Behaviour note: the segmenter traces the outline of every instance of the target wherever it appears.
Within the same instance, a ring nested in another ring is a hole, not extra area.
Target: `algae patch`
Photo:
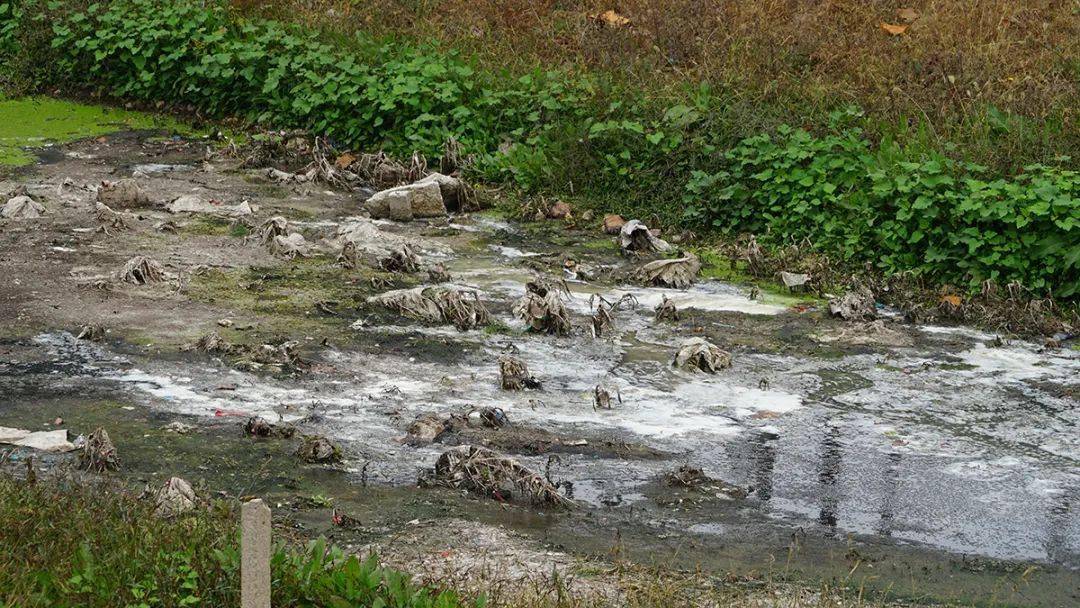
[[[170,118],[145,113],[45,98],[8,99],[0,97],[0,166],[19,166],[33,163],[35,156],[25,149],[51,144],[60,144],[123,130],[160,129],[172,131],[190,131],[180,123]]]

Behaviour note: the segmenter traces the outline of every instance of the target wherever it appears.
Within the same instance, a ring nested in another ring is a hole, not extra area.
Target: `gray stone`
[[[440,184],[435,181],[426,181],[381,191],[372,196],[364,205],[372,217],[400,221],[408,221],[414,218],[444,217],[447,213]]]
[[[109,206],[114,209],[122,209],[148,206],[150,202],[149,196],[143,191],[135,179],[125,179],[115,182],[103,181],[97,192],[97,201]]]
[[[256,499],[243,504],[241,514],[241,608],[270,608],[271,576],[270,572],[271,532],[271,512],[261,499]]]

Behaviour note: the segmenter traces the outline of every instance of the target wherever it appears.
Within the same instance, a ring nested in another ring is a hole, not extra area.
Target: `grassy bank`
[[[653,50],[630,62],[633,46],[673,25],[677,8],[661,10],[653,30],[632,23],[607,25],[578,10],[588,33],[612,44],[622,35],[629,46],[600,62],[581,47],[556,60],[544,37],[580,23],[542,3],[533,13],[553,15],[551,27],[523,36],[520,44],[469,45],[454,24],[470,10],[449,13],[442,36],[424,35],[446,13],[424,9],[410,27],[376,19],[373,12],[348,5],[269,3],[308,27],[281,24],[218,2],[124,0],[107,4],[22,2],[0,3],[0,42],[16,75],[11,82],[97,90],[111,97],[182,104],[212,116],[239,116],[274,127],[302,127],[327,136],[341,148],[381,148],[404,157],[415,150],[436,159],[448,138],[456,138],[473,158],[472,178],[573,199],[597,209],[647,217],[729,237],[753,232],[766,247],[802,242],[854,267],[866,263],[884,273],[910,272],[976,292],[986,282],[1019,284],[1036,294],[1074,299],[1080,292],[1080,177],[1066,153],[1077,147],[1072,102],[1078,100],[1070,22],[1051,3],[1023,14],[1049,20],[1020,47],[997,45],[971,68],[988,79],[997,59],[1015,51],[1046,70],[1024,104],[1006,102],[1022,90],[996,84],[966,103],[942,101],[957,79],[947,69],[924,88],[940,102],[940,110],[916,112],[922,98],[883,109],[879,90],[855,87],[888,67],[889,53],[903,55],[908,39],[871,28],[875,72],[856,70],[840,59],[828,70],[809,60],[802,75],[795,69],[798,43],[772,40],[782,56],[767,64],[716,65],[727,47],[762,50],[770,37],[745,28],[754,12],[742,4],[743,34],[688,53],[693,69],[662,68]],[[510,23],[492,26],[489,18],[479,38],[511,38],[524,29]],[[732,79],[742,65],[755,83]],[[1061,53],[1047,53],[1044,46],[1058,41]],[[733,54],[749,63],[754,52]],[[925,26],[911,24],[912,37]]]
[[[0,558],[0,601],[4,606],[97,607],[124,607],[239,606],[240,567],[237,512],[232,503],[217,502],[202,510],[168,521],[154,514],[152,504],[104,483],[89,485],[43,483],[27,484],[0,474],[0,545],[5,548]],[[274,606],[380,606],[402,608],[454,608],[483,604],[460,599],[452,592],[416,586],[404,573],[379,567],[375,560],[359,561],[317,540],[305,548],[277,545],[271,557]]]

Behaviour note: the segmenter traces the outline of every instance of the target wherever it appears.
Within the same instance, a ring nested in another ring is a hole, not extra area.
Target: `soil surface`
[[[47,209],[40,219],[0,220],[0,426],[37,430],[65,428],[73,439],[103,425],[109,430],[133,485],[180,474],[207,494],[268,497],[280,522],[306,535],[324,534],[355,550],[377,548],[388,560],[434,574],[492,554],[502,573],[563,571],[606,594],[617,581],[591,575],[614,555],[633,563],[755,576],[833,579],[922,599],[1063,606],[1080,602],[1080,407],[1080,352],[991,336],[968,328],[913,326],[885,308],[878,323],[850,323],[828,317],[823,303],[767,294],[751,299],[751,286],[705,280],[683,291],[636,286],[622,277],[648,259],[623,258],[613,238],[556,221],[517,224],[491,212],[407,223],[367,220],[360,211],[364,195],[315,184],[281,185],[229,158],[208,157],[203,143],[130,131],[56,148],[38,164],[0,182],[0,194],[22,186]],[[483,445],[507,454],[555,482],[576,502],[571,509],[537,508],[510,495],[505,503],[444,488],[417,488],[416,480],[446,449],[459,444]],[[453,286],[475,291],[492,314],[492,323],[462,332],[450,325],[418,323],[367,300],[385,291],[430,284],[426,268],[439,262],[449,271]],[[570,336],[529,333],[511,308],[537,273],[567,280]],[[373,244],[409,242],[422,258],[418,272],[387,272],[369,263],[339,264],[339,228],[358,223],[373,228]],[[500,407],[511,422],[500,429],[467,425],[427,443],[407,440],[406,429],[421,415],[465,416],[476,407]],[[152,202],[124,212],[126,228],[108,227],[95,214],[100,182],[134,176]],[[714,375],[672,368],[671,361],[681,342],[699,336],[732,353],[733,366]],[[312,246],[308,255],[289,259],[271,253],[258,236],[262,221],[281,215]],[[249,217],[168,213],[163,205],[190,193],[221,206],[248,202],[256,211]],[[337,465],[301,464],[293,455],[302,434],[322,434],[340,445],[344,459]],[[524,360],[542,388],[517,392],[500,389],[498,359],[507,353]],[[159,283],[132,286],[113,277],[135,255],[158,261],[171,278]],[[742,492],[670,487],[664,476],[685,463]],[[242,423],[254,415],[299,430],[294,438],[247,438]],[[595,296],[624,303],[600,338],[590,332]],[[249,355],[287,343],[296,356],[279,365]],[[212,332],[239,349],[206,353],[192,346]],[[680,308],[679,321],[657,322],[652,311],[667,296]],[[598,384],[616,396],[611,409],[595,409],[592,396]],[[42,468],[69,466],[72,455],[36,454]],[[590,280],[563,275],[569,258]],[[18,448],[8,460],[17,464],[32,451]],[[334,513],[348,515],[348,525],[334,525]],[[102,331],[77,340],[84,327]]]

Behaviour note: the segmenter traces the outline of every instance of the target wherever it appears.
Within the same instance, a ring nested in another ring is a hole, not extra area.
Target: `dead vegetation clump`
[[[682,289],[686,289],[696,282],[698,274],[701,268],[701,264],[697,256],[689,252],[683,252],[680,258],[657,260],[643,265],[637,272],[638,279],[646,285]]]
[[[433,283],[448,283],[453,281],[452,277],[445,267],[440,262],[427,269],[428,277],[429,281]]]
[[[205,353],[231,357],[239,367],[256,371],[266,367],[282,370],[286,368],[299,371],[307,369],[310,365],[300,355],[298,350],[299,342],[287,340],[277,344],[267,343],[259,345],[229,343],[216,332],[211,332],[185,348],[197,350]]]
[[[687,489],[697,491],[715,493],[717,497],[729,499],[744,499],[749,493],[744,489],[710,477],[700,468],[685,464],[678,468],[665,474],[663,478],[665,483],[670,487]]]
[[[715,373],[720,370],[731,366],[732,362],[731,355],[704,339],[696,337],[687,340],[681,345],[674,358],[673,365],[678,368],[697,370],[709,373]]]
[[[389,291],[369,298],[367,302],[381,305],[410,319],[430,323],[448,323],[463,331],[490,323],[490,314],[475,291],[467,292],[458,289],[446,287],[417,287],[417,288]]]
[[[459,489],[505,502],[519,500],[539,506],[573,506],[573,501],[561,494],[556,486],[542,476],[522,465],[515,460],[483,447],[465,445],[452,448],[444,452],[437,460],[434,469],[421,477],[420,485],[438,485]]]
[[[647,226],[638,220],[630,220],[621,226],[619,239],[621,251],[625,255],[633,254],[665,252],[671,249],[671,245],[655,236]]]
[[[595,312],[591,318],[591,330],[593,338],[600,338],[605,331],[614,330],[614,318],[613,313],[625,304],[632,305],[637,305],[637,299],[631,294],[626,294],[614,302],[610,302],[598,294],[590,297],[590,308],[595,308]]]
[[[830,300],[829,305],[830,314],[848,321],[873,320],[877,315],[875,299],[873,292],[865,286],[861,286],[847,292],[843,296]]]
[[[662,297],[662,301],[658,304],[654,310],[655,314],[654,320],[657,322],[667,321],[672,322],[677,322],[679,319],[679,314],[674,302],[665,295]]]
[[[503,390],[508,390],[517,391],[525,389],[541,389],[541,382],[531,375],[525,362],[515,357],[508,355],[504,355],[499,358],[500,380],[500,385]]]
[[[261,224],[258,230],[258,234],[261,244],[265,246],[269,246],[277,236],[287,236],[290,232],[290,227],[287,219],[282,216],[275,216],[268,219]]]
[[[609,390],[598,384],[594,389],[593,410],[609,410],[614,409],[614,404],[616,401],[620,404],[622,404],[621,392],[616,391],[614,395]]]
[[[526,322],[531,331],[557,335],[568,335],[572,328],[568,312],[562,300],[563,294],[570,293],[564,282],[551,280],[545,277],[536,277],[527,283],[525,295],[514,304],[512,311],[516,317]]]
[[[412,273],[418,271],[422,263],[422,260],[411,245],[407,243],[402,243],[391,251],[389,255],[379,260],[379,264],[381,269],[387,272],[397,272]]]
[[[95,205],[95,212],[96,218],[99,223],[98,231],[102,232],[108,236],[111,236],[113,232],[123,231],[129,228],[125,215],[115,211],[103,203],[97,202]]]
[[[336,463],[342,461],[343,455],[340,447],[326,438],[318,435],[305,435],[295,453],[298,458],[307,463]]]
[[[120,459],[115,446],[104,428],[98,427],[86,439],[80,459],[80,465],[82,469],[99,473],[109,470],[118,470],[120,466]]]
[[[144,256],[135,256],[127,261],[124,265],[115,275],[115,281],[135,285],[143,285],[161,282],[172,279],[172,275],[166,271],[163,265],[155,260]]]
[[[270,241],[268,247],[271,254],[287,259],[294,259],[297,257],[307,257],[311,252],[311,247],[302,234],[298,233],[293,233],[286,236],[278,235],[273,237]]]

